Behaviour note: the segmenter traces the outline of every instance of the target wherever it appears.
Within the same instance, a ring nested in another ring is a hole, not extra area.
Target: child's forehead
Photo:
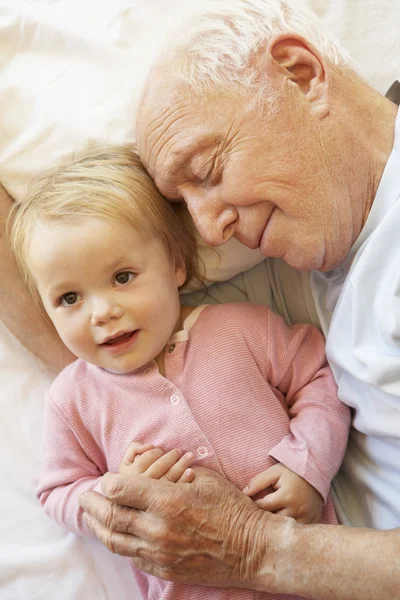
[[[140,232],[140,228],[135,226],[120,219],[114,219],[83,215],[67,215],[66,217],[46,219],[39,220],[33,230],[32,240],[40,239],[43,236],[61,244],[68,240],[74,239],[81,243],[97,241],[100,243],[110,238],[125,238],[133,243],[144,244],[149,241],[149,237]]]
[[[49,220],[39,223],[32,235],[29,253],[38,257],[43,265],[51,259],[64,261],[75,257],[90,260],[95,264],[100,262],[104,265],[116,265],[127,259],[144,260],[151,253],[163,251],[163,244],[156,236],[140,231],[131,224],[116,220],[88,217],[73,216],[72,218]]]

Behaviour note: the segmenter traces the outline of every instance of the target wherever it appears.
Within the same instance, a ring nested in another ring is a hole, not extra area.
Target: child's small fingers
[[[194,480],[195,476],[195,473],[193,469],[189,468],[187,469],[186,469],[182,475],[177,481],[177,483],[190,483]]]
[[[195,455],[191,452],[187,452],[179,458],[177,462],[171,466],[169,470],[165,473],[164,477],[172,482],[190,482],[188,480],[182,481],[182,477],[195,460]],[[192,481],[194,477],[194,473],[192,470],[193,474],[192,480],[191,478],[190,481]]]
[[[274,486],[277,482],[280,476],[277,469],[273,466],[265,471],[258,474],[254,476],[243,490],[243,494],[244,493],[249,496],[252,496],[259,492],[263,490]]]
[[[280,489],[276,491],[268,494],[262,498],[255,501],[258,506],[264,510],[271,512],[276,512],[282,509],[286,508],[284,504],[284,496]]]
[[[163,449],[159,448],[152,448],[139,455],[137,455],[132,466],[137,474],[143,474],[158,460],[164,455]]]
[[[121,462],[121,465],[126,466],[130,466],[134,461],[137,456],[149,450],[153,449],[153,444],[144,444],[140,442],[134,441],[129,446],[127,449]]]
[[[148,477],[155,479],[158,479],[162,477],[181,459],[182,453],[179,449],[173,449],[160,457],[154,462],[148,468],[144,474]]]

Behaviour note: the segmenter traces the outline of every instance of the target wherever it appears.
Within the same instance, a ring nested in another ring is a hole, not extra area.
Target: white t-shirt
[[[366,224],[345,262],[337,269],[328,273],[312,272],[311,277],[311,288],[322,328],[327,336],[327,355],[338,384],[340,399],[354,410],[353,425],[345,458],[340,471],[334,482],[334,501],[341,523],[385,529],[400,527],[400,113],[396,121],[395,141]]]

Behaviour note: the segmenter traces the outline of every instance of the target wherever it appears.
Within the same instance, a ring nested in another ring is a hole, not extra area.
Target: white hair
[[[234,87],[255,88],[259,85],[257,81],[258,70],[252,63],[252,59],[261,48],[266,45],[271,37],[282,32],[290,32],[299,34],[307,40],[327,59],[335,65],[345,68],[351,64],[351,60],[340,44],[325,27],[318,17],[297,0],[201,0],[195,12],[181,22],[173,40],[169,39],[169,48],[162,62],[173,66],[174,76],[200,95],[213,90],[230,90]]]

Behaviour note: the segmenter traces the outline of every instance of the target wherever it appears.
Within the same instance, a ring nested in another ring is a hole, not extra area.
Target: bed
[[[194,10],[197,0],[59,0],[0,0],[0,182],[16,200],[22,199],[29,181],[42,170],[58,164],[94,137],[118,143],[135,141],[134,117],[142,84],[167,32],[177,24],[185,11]],[[20,344],[0,321],[0,460],[2,479],[0,498],[0,598],[6,600],[73,600],[77,599],[116,600],[139,599],[124,559],[112,555],[98,543],[79,538],[61,529],[43,514],[34,495],[39,470],[42,410],[44,393],[51,380],[49,373]],[[400,23],[400,3],[396,0],[309,0],[308,4],[324,19],[352,56],[362,76],[382,93],[400,74],[400,37],[395,23]],[[262,261],[258,252],[247,250],[234,243],[223,252],[220,262],[207,258],[209,282],[216,282],[210,289],[210,301],[247,300],[270,303],[292,321],[302,320],[298,294],[292,291],[302,289],[302,276],[287,272],[293,302],[282,303],[282,289],[273,289],[276,272],[285,269],[284,265]],[[312,307],[308,307],[308,318],[313,320]],[[230,283],[220,283],[234,276]]]

